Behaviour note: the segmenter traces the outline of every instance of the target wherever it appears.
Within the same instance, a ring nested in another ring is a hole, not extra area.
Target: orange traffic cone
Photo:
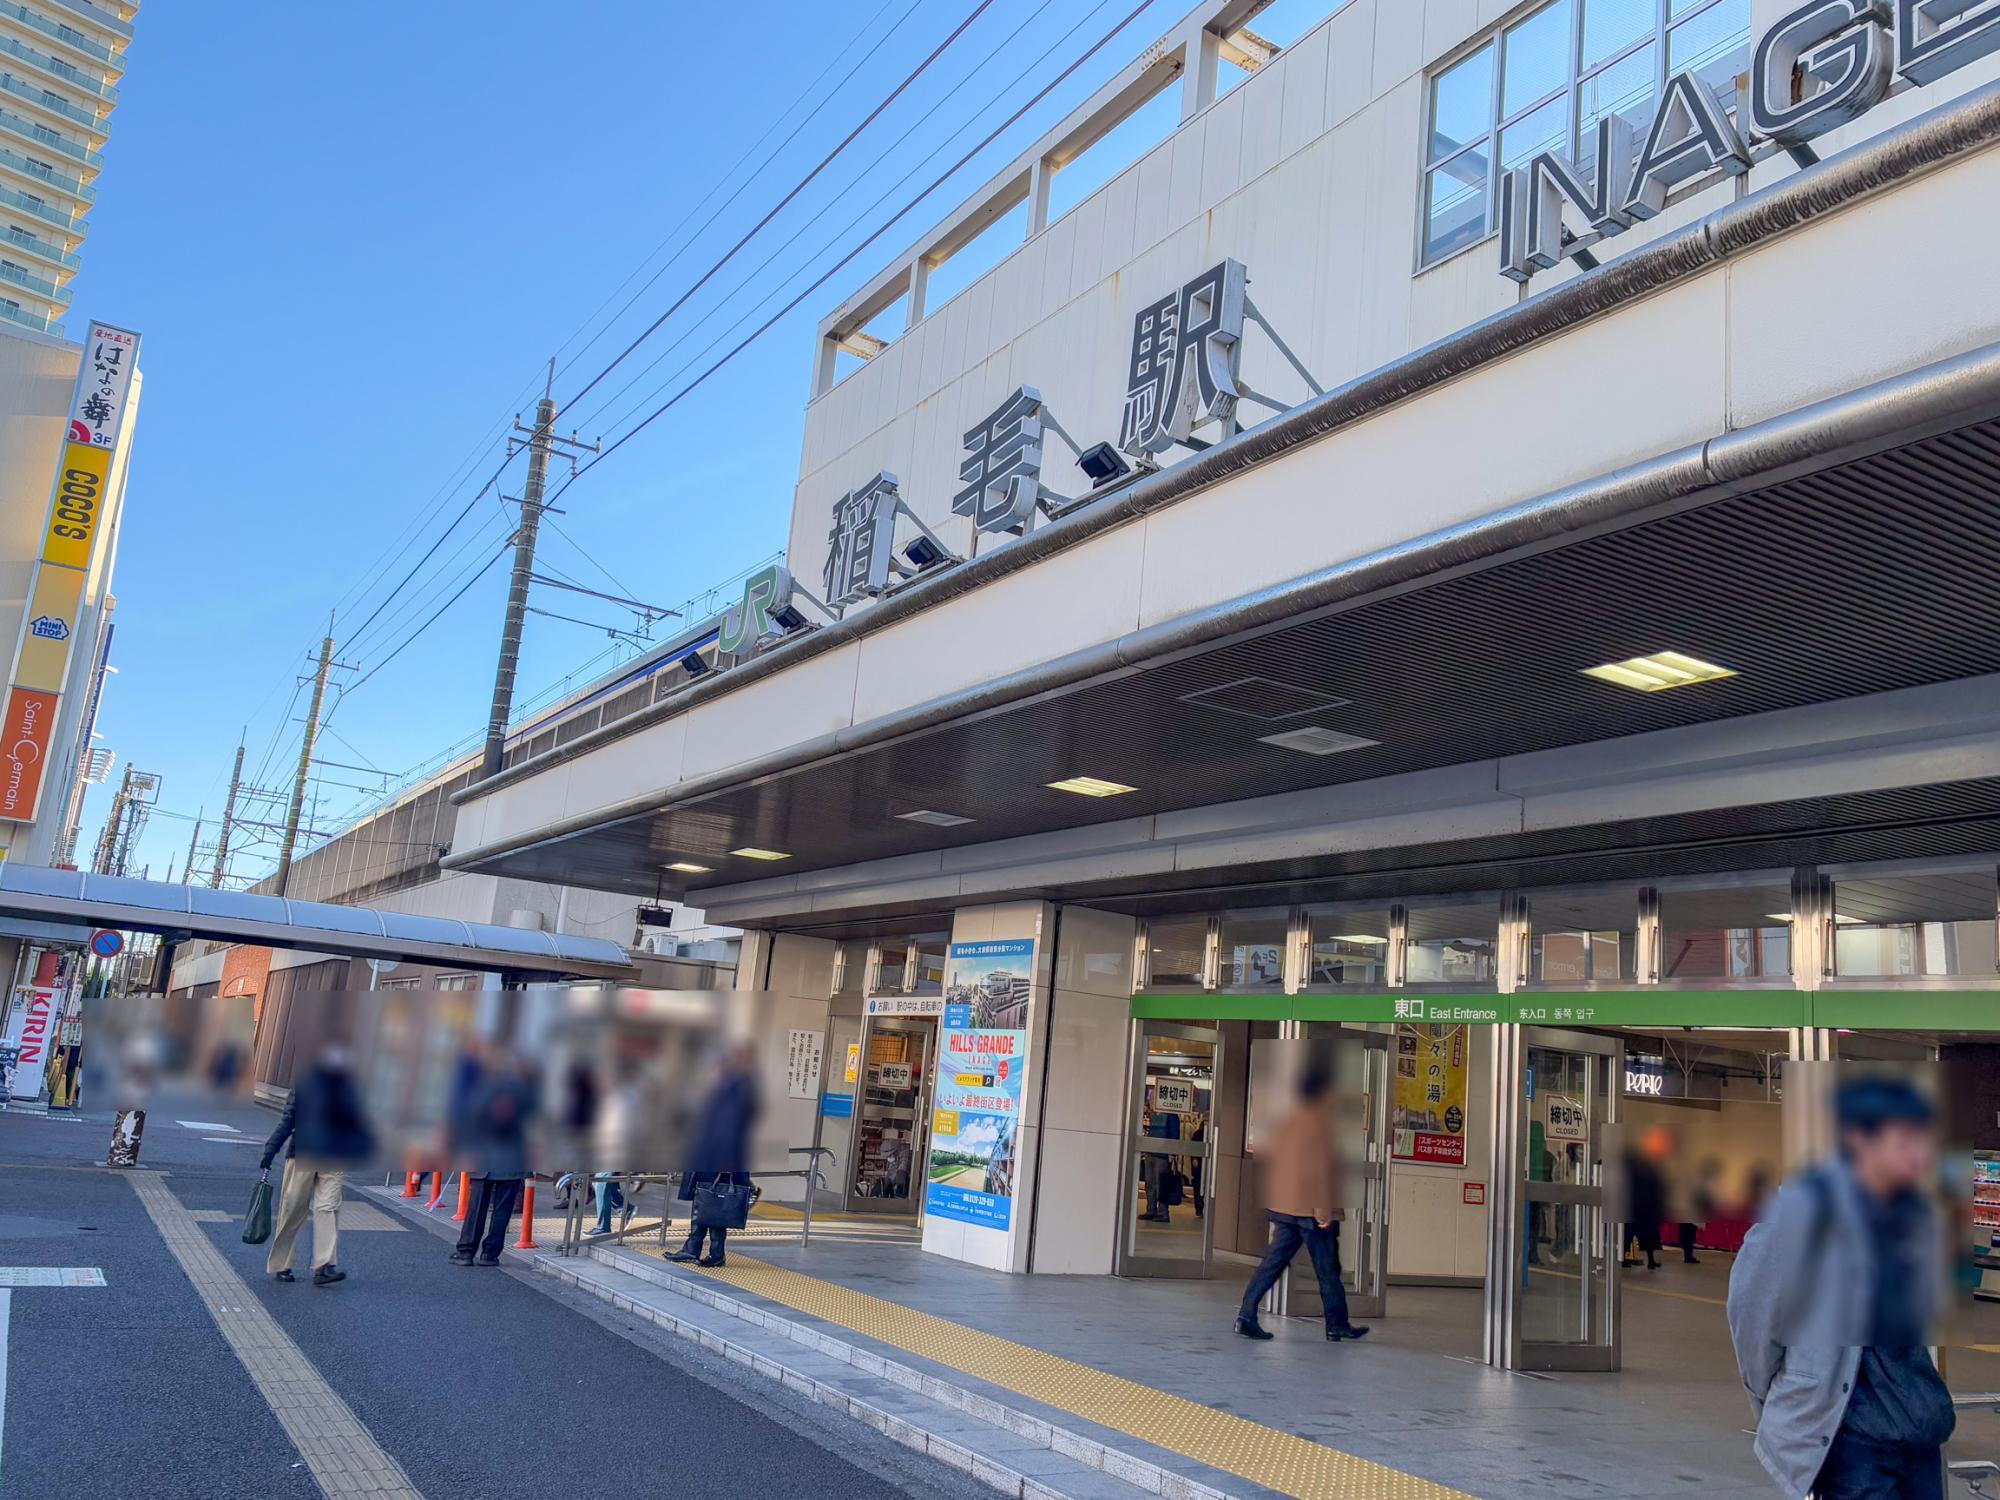
[[[453,1222],[463,1222],[466,1218],[470,1207],[471,1191],[471,1180],[468,1175],[461,1171],[459,1179],[460,1183],[457,1209],[453,1216]]]
[[[418,1185],[422,1174],[415,1171],[408,1171],[406,1175],[405,1187],[401,1195],[405,1198],[416,1198],[419,1194]]]
[[[447,1174],[440,1168],[435,1175],[430,1199],[425,1206],[425,1212],[434,1211],[438,1206],[444,1190]]]

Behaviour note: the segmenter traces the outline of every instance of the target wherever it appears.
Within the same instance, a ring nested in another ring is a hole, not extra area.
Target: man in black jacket
[[[280,1281],[291,1282],[298,1237],[310,1213],[313,1224],[313,1284],[320,1287],[343,1281],[346,1273],[336,1266],[338,1214],[346,1172],[366,1160],[374,1146],[345,1044],[335,1040],[322,1045],[312,1066],[297,1079],[276,1129],[265,1145],[260,1164],[267,1172],[281,1148],[287,1149],[287,1160],[266,1267]]]
[[[510,1052],[502,1052],[471,1093],[465,1107],[459,1142],[463,1166],[474,1187],[456,1247],[448,1259],[459,1265],[499,1266],[509,1221],[519,1206],[530,1169],[530,1134],[539,1106],[539,1093],[523,1059]]]

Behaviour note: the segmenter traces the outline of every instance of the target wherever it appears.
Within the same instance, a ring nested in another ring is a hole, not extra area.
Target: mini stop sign
[[[90,940],[90,949],[97,957],[108,958],[117,956],[123,949],[123,940],[120,934],[111,930],[99,930],[94,932]]]

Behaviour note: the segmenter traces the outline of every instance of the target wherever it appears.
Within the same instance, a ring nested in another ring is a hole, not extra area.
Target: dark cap
[[[1910,1082],[1890,1077],[1865,1077],[1842,1083],[1836,1092],[1836,1118],[1841,1131],[1856,1130],[1872,1135],[1888,1125],[1898,1123],[1927,1126],[1935,1119],[1935,1112],[1930,1100]]]

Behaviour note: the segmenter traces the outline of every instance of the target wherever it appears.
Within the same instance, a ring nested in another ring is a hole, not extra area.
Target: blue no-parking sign
[[[118,932],[110,930],[97,930],[90,939],[90,949],[97,957],[110,958],[117,956],[122,950],[124,945],[122,937]]]

